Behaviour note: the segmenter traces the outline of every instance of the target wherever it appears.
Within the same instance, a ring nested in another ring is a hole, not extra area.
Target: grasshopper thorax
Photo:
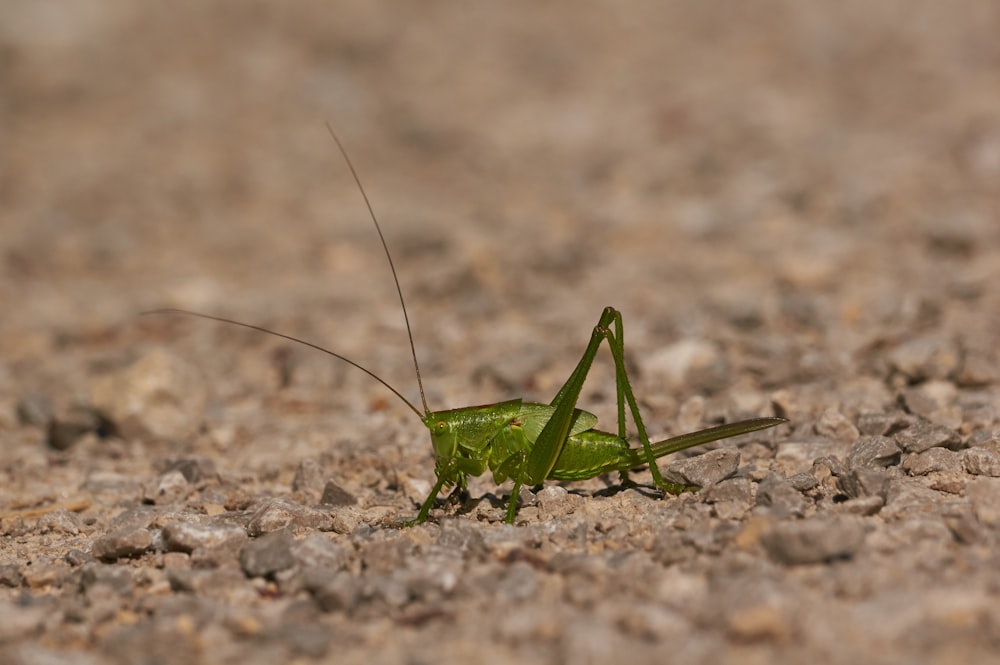
[[[518,421],[521,410],[522,400],[517,399],[504,402],[428,413],[421,418],[430,433],[437,463],[441,465],[458,457],[478,457],[498,432],[503,428]]]

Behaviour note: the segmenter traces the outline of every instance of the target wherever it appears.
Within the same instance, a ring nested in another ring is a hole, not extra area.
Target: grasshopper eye
[[[436,425],[436,426],[438,430],[444,432],[447,428],[447,423],[443,421],[438,421]]]

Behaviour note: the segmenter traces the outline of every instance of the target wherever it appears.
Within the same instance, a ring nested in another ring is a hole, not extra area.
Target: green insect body
[[[625,367],[622,316],[615,308],[605,308],[575,369],[549,404],[512,400],[494,404],[433,412],[428,408],[403,295],[388,246],[374,212],[346,150],[328,124],[330,132],[360,190],[387,257],[403,313],[423,408],[422,412],[385,380],[351,359],[310,342],[266,328],[216,316],[175,309],[161,309],[146,313],[179,313],[201,317],[263,332],[319,350],[363,371],[391,391],[419,416],[430,432],[435,459],[436,481],[414,520],[398,523],[402,527],[426,522],[437,497],[444,487],[466,488],[468,476],[479,476],[490,470],[496,483],[514,481],[504,521],[515,523],[521,486],[538,486],[546,480],[569,481],[586,479],[616,471],[626,483],[629,470],[648,465],[656,487],[671,495],[698,488],[664,480],[655,459],[701,444],[772,427],[787,421],[780,417],[764,417],[730,423],[650,443]],[[595,429],[598,418],[576,406],[590,368],[603,341],[607,343],[615,366],[618,428],[616,434]],[[633,449],[626,439],[626,408],[633,419],[641,446]]]
[[[548,480],[570,481],[586,479],[617,471],[625,482],[630,470],[648,464],[657,488],[673,494],[698,488],[665,480],[654,461],[660,457],[698,445],[771,427],[786,421],[781,418],[759,418],[731,423],[650,443],[624,367],[621,314],[609,306],[604,311],[580,363],[549,405],[514,400],[488,405],[427,413],[421,418],[430,432],[436,460],[436,482],[415,519],[404,524],[417,524],[426,520],[439,492],[449,486],[466,487],[467,476],[480,476],[489,469],[498,484],[510,479],[514,483],[505,519],[512,524],[516,518],[519,490],[522,485],[533,486]],[[608,341],[615,362],[620,432],[616,434],[595,429],[598,417],[576,407],[576,402],[602,339]],[[642,447],[632,448],[625,437],[624,410],[627,404],[639,432]]]
[[[464,489],[468,476],[480,476],[489,468],[497,485],[511,478],[518,484],[537,484],[537,480],[525,474],[525,466],[539,435],[554,411],[554,406],[515,400],[500,403],[431,413],[423,419],[431,434],[436,461],[437,487],[428,497],[415,523],[425,520],[434,500],[443,487],[457,486]],[[545,479],[560,481],[584,480],[615,471],[626,478],[629,471],[649,463],[641,448],[632,448],[626,440],[615,434],[595,429],[598,419],[594,414],[575,408],[570,431]],[[785,421],[779,418],[760,418],[720,426],[671,438],[651,444],[650,448],[654,459],[700,444],[776,425]],[[665,487],[675,493],[698,488],[664,481]]]

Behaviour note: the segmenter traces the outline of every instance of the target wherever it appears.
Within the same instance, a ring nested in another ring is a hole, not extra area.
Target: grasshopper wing
[[[550,405],[533,403],[523,403],[519,415],[522,422],[522,427],[528,440],[534,443],[537,439],[542,429],[555,411],[555,407]],[[575,408],[569,432],[567,436],[571,436],[594,428],[598,421],[597,416],[589,412]]]

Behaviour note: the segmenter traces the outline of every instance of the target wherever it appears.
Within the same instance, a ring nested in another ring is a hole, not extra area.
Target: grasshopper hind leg
[[[556,409],[538,437],[525,465],[523,479],[531,484],[536,484],[548,477],[568,437],[575,407],[592,364],[602,342],[606,341],[611,352],[615,369],[618,418],[618,436],[623,442],[626,437],[625,425],[626,409],[630,412],[642,444],[641,462],[649,465],[656,486],[666,491],[677,490],[678,486],[665,480],[657,467],[653,450],[628,377],[624,357],[622,315],[612,307],[606,307],[592,333],[590,341],[575,369],[550,403]]]

